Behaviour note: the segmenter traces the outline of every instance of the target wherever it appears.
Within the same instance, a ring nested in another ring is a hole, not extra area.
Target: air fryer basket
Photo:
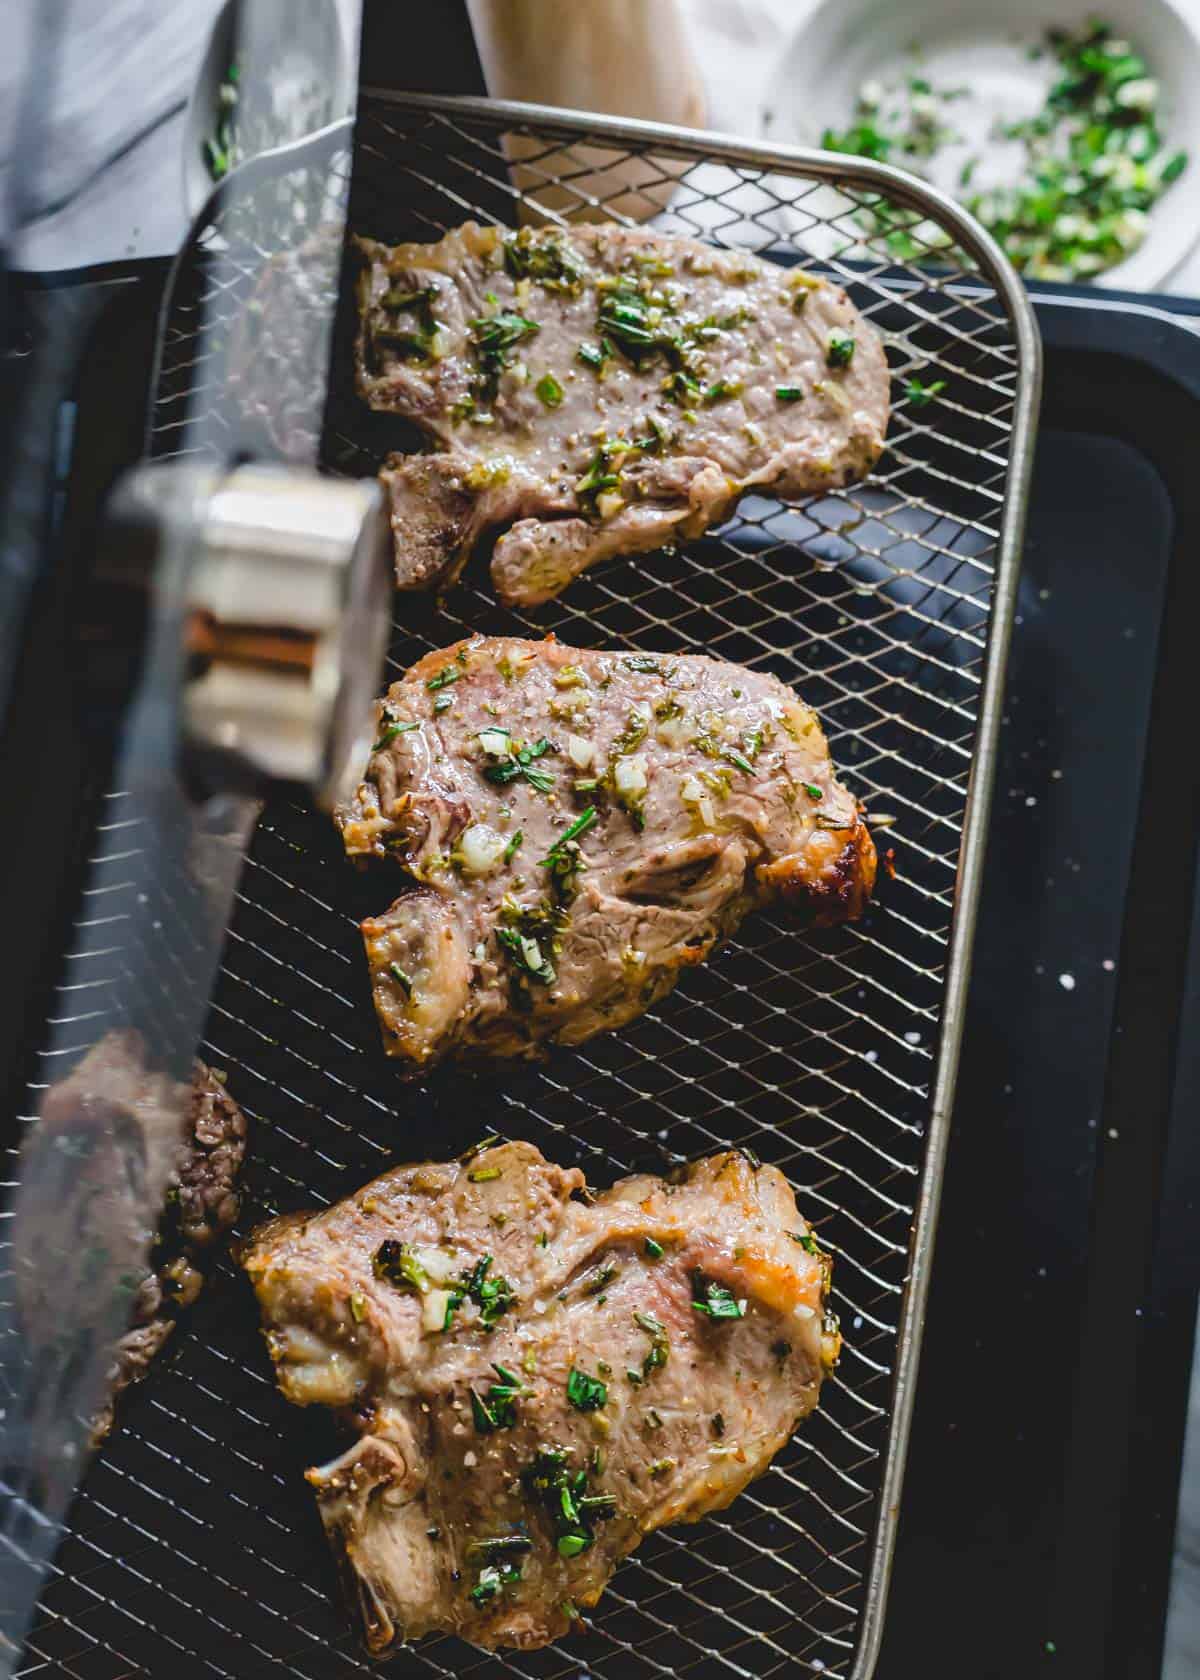
[[[581,1638],[531,1655],[488,1656],[452,1640],[424,1641],[389,1664],[392,1675],[669,1676],[868,1675],[879,1640],[954,1077],[1028,476],[1040,359],[1022,291],[986,235],[945,200],[883,166],[481,101],[438,102],[366,92],[349,166],[352,232],[434,239],[460,221],[627,216],[835,274],[886,336],[894,380],[889,447],[868,482],[794,508],[750,496],[723,528],[682,551],[607,564],[529,615],[500,609],[479,566],[444,603],[398,599],[391,671],[466,633],[555,634],[568,645],[698,651],[774,671],[820,710],[839,768],[872,813],[885,866],[876,905],[858,926],[811,934],[772,912],[752,918],[727,949],[632,1027],[536,1065],[476,1075],[448,1069],[406,1086],[380,1051],[356,922],[392,896],[384,875],[351,873],[325,818],[285,800],[267,806],[247,860],[202,1050],[251,1116],[252,1158],[242,1230],[270,1212],[332,1201],[400,1159],[448,1155],[489,1129],[526,1138],[599,1184],[735,1143],[782,1168],[836,1259],[835,1292],[846,1351],[817,1412],[764,1476],[721,1516],[651,1537],[621,1569]],[[277,1398],[249,1293],[228,1258],[166,1359],[131,1401],[80,1491],[20,1672],[87,1679],[291,1675],[316,1680],[374,1671],[336,1597],[331,1564],[301,1469],[329,1449],[323,1423]],[[262,252],[216,222],[184,254],[166,314],[149,445],[162,457],[221,436],[225,386],[203,378],[199,321],[236,323],[261,274]],[[330,471],[368,473],[394,440],[352,395],[344,302],[322,450]],[[224,280],[212,285],[210,254],[220,248]]]

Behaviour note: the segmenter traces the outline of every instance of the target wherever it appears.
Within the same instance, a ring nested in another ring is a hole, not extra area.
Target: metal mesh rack
[[[861,925],[809,935],[771,912],[751,919],[727,950],[630,1029],[497,1077],[442,1070],[423,1084],[402,1085],[378,1046],[356,922],[388,896],[377,877],[351,875],[323,818],[285,801],[265,810],[246,863],[202,1053],[226,1073],[254,1128],[244,1230],[269,1212],[335,1199],[397,1160],[461,1149],[488,1124],[584,1169],[595,1183],[736,1142],[783,1168],[836,1259],[835,1292],[847,1348],[819,1410],[766,1474],[722,1516],[652,1537],[618,1573],[582,1639],[530,1655],[487,1656],[454,1641],[426,1641],[391,1662],[393,1675],[687,1676],[689,1680],[870,1672],[878,1640],[954,1071],[1027,476],[1039,357],[1027,304],[988,238],[948,203],[884,167],[478,102],[432,102],[365,93],[351,163],[350,227],[383,239],[434,237],[462,220],[625,216],[834,272],[885,335],[895,383],[888,449],[867,483],[792,508],[752,495],[723,528],[679,553],[614,562],[529,616],[501,610],[474,568],[442,607],[405,598],[396,620],[393,667],[469,632],[555,634],[566,643],[704,652],[773,671],[819,709],[842,773],[868,805],[897,869]],[[20,1673],[104,1680],[130,1675],[335,1677],[372,1671],[332,1594],[332,1569],[301,1469],[327,1449],[321,1424],[277,1398],[248,1292],[227,1259],[169,1356],[133,1401],[79,1493]],[[264,258],[250,243],[229,285],[230,230],[210,226],[184,259],[166,319],[150,443],[163,456],[221,434],[226,396],[196,354],[200,320],[236,322]],[[344,317],[338,329],[323,449],[330,470],[367,473],[392,443],[349,391]],[[912,377],[946,383],[933,403],[905,390]],[[220,242],[226,278],[214,286],[209,254]]]

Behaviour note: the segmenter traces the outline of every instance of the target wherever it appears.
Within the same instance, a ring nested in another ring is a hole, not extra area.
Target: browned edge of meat
[[[640,1174],[592,1196],[580,1172],[551,1164],[528,1142],[484,1145],[459,1161],[399,1166],[332,1208],[274,1219],[252,1235],[240,1255],[258,1297],[269,1352],[286,1399],[334,1408],[356,1439],[338,1459],[308,1472],[342,1577],[373,1654],[384,1655],[399,1641],[450,1631],[483,1648],[535,1649],[577,1629],[622,1559],[656,1528],[721,1511],[763,1470],[812,1408],[841,1345],[837,1322],[827,1307],[832,1263],[799,1213],[783,1174],[738,1152],[722,1152],[664,1178]]]

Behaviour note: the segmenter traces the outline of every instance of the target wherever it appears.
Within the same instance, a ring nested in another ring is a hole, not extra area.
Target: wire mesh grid
[[[350,227],[380,239],[433,238],[463,220],[637,219],[835,273],[884,334],[895,382],[887,451],[867,483],[793,507],[751,495],[723,527],[679,552],[610,563],[530,615],[502,610],[474,569],[442,606],[404,599],[390,656],[393,670],[467,633],[555,635],[568,644],[704,653],[775,672],[819,710],[842,774],[867,805],[897,869],[860,925],[808,935],[771,911],[751,919],[724,952],[630,1029],[497,1076],[445,1070],[404,1086],[378,1046],[356,922],[391,898],[390,881],[350,874],[327,822],[299,804],[268,806],[247,860],[202,1050],[251,1116],[253,1149],[242,1230],[268,1213],[334,1200],[398,1160],[452,1154],[486,1128],[526,1138],[597,1183],[736,1143],[781,1167],[836,1260],[834,1288],[846,1349],[814,1418],[724,1515],[651,1537],[618,1573],[581,1639],[537,1653],[486,1655],[452,1640],[424,1641],[389,1664],[393,1674],[737,1678],[869,1671],[882,1598],[903,1436],[895,1378],[915,1357],[909,1313],[941,1167],[937,1109],[952,1085],[957,1032],[940,1033],[964,983],[954,922],[981,730],[989,638],[1003,640],[1009,606],[996,572],[1013,568],[1034,370],[1005,283],[987,251],[917,188],[881,188],[887,170],[821,178],[787,160],[545,117],[534,121],[366,94],[361,104],[352,166]],[[372,1669],[332,1595],[332,1567],[300,1469],[329,1449],[321,1420],[289,1410],[275,1392],[248,1291],[227,1259],[168,1357],[134,1398],[82,1487],[20,1673],[104,1680],[135,1674],[334,1677]],[[264,254],[248,247],[239,283],[214,290],[204,255],[213,227],[183,264],[167,318],[151,441],[160,455],[185,448],[196,414],[219,437],[226,396],[204,376],[200,321],[234,323],[259,282]],[[345,317],[336,344],[323,454],[331,471],[370,472],[394,441],[352,396]],[[896,229],[938,254],[938,268],[896,268]]]

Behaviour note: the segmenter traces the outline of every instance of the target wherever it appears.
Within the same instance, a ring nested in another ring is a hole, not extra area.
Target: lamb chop
[[[238,1183],[246,1147],[246,1119],[218,1075],[197,1058],[189,1089],[151,1066],[143,1037],[135,1029],[114,1029],[104,1034],[67,1076],[49,1087],[43,1100],[38,1133],[79,1162],[71,1208],[22,1203],[14,1247],[20,1256],[16,1274],[22,1322],[32,1345],[55,1333],[66,1258],[60,1250],[65,1228],[89,1263],[88,1285],[100,1298],[119,1287],[129,1295],[128,1326],[113,1347],[108,1394],[92,1423],[90,1445],[97,1446],[110,1431],[120,1394],[142,1379],[176,1327],[179,1314],[197,1300],[217,1246],[235,1222],[239,1209]],[[108,1276],[118,1256],[145,1248],[145,1182],[165,1183],[166,1201],[146,1267],[136,1274]]]
[[[574,1044],[631,1020],[672,989],[684,967],[702,962],[752,908],[781,898],[814,925],[858,917],[874,885],[875,851],[853,795],[837,780],[817,718],[778,678],[704,657],[577,651],[555,642],[480,637],[427,656],[390,690],[380,707],[377,739],[355,798],[335,814],[350,857],[398,860],[418,886],[363,926],[375,1001],[388,1053],[421,1068],[448,1054],[509,1058],[535,1054],[548,1043]]]
[[[358,1437],[340,1457],[307,1473],[372,1653],[430,1632],[454,1632],[478,1646],[537,1648],[565,1634],[602,1593],[618,1562],[656,1528],[724,1509],[770,1462],[817,1400],[822,1377],[838,1357],[838,1326],[826,1306],[831,1270],[780,1172],[729,1152],[697,1162],[675,1180],[635,1176],[586,1201],[583,1173],[554,1166],[527,1142],[484,1147],[460,1162],[399,1167],[327,1211],[277,1218],[254,1235],[241,1259],[255,1286],[280,1387],[289,1401],[338,1409]]]
[[[528,606],[551,599],[588,566],[611,555],[642,553],[701,533],[724,518],[750,486],[789,501],[838,488],[867,474],[881,452],[888,414],[888,370],[880,338],[837,286],[806,273],[689,239],[606,224],[518,232],[466,223],[433,244],[384,245],[361,239],[357,386],[370,406],[410,419],[429,439],[431,453],[390,456],[381,475],[391,499],[398,585],[404,589],[442,588],[452,583],[483,533],[505,525],[492,557],[492,578],[503,602]]]

